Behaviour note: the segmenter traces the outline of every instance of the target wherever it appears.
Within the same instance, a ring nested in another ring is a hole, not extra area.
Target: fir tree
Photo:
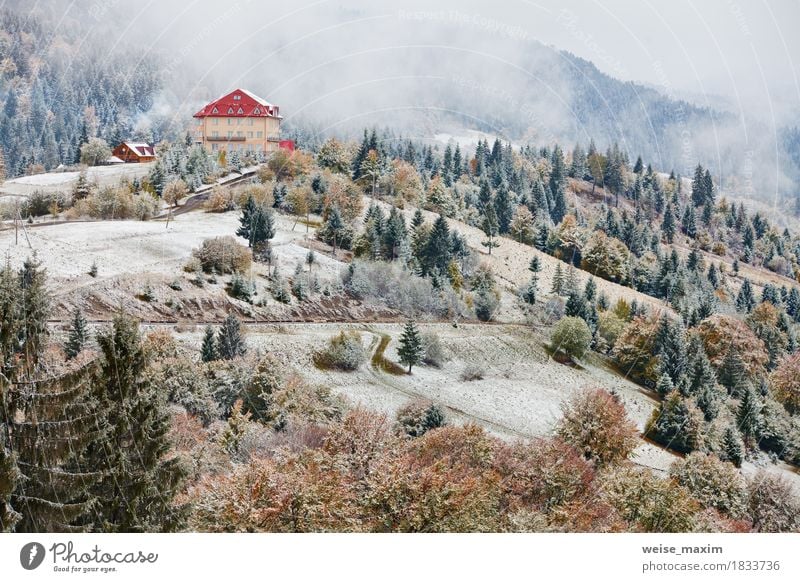
[[[332,244],[334,258],[336,255],[337,243],[341,242],[343,233],[345,229],[345,224],[343,220],[338,206],[333,206],[329,213],[323,228],[326,238],[330,239]]]
[[[671,204],[667,204],[667,205],[661,225],[662,232],[667,243],[671,244],[674,242],[675,228],[675,220],[673,208]]]
[[[224,321],[218,332],[217,341],[217,356],[222,359],[231,360],[244,355],[247,350],[243,335],[240,321],[233,314],[229,314]]]
[[[685,209],[682,221],[683,232],[689,237],[694,239],[697,235],[696,218],[695,211],[691,205],[687,205]]]
[[[149,359],[141,340],[137,322],[122,313],[115,317],[111,328],[97,334],[97,341],[103,356],[99,380],[101,387],[101,408],[104,412],[103,424],[108,428],[108,435],[90,452],[91,465],[102,471],[103,477],[93,490],[99,500],[93,512],[93,525],[96,531],[122,532],[145,532],[176,531],[182,527],[186,514],[186,508],[175,503],[175,498],[181,487],[185,474],[177,457],[168,456],[170,421],[166,390],[147,381],[145,372]]]
[[[248,245],[252,248],[251,236],[253,217],[257,208],[253,195],[251,193],[242,207],[242,213],[239,219],[240,226],[236,232],[237,236],[244,238],[248,241]]]
[[[738,468],[740,467],[744,459],[744,446],[735,427],[728,425],[723,436],[722,450],[724,458]]]
[[[558,295],[562,295],[564,291],[564,278],[563,271],[561,266],[561,262],[559,261],[556,267],[552,282],[551,293]]]
[[[746,443],[752,442],[758,434],[761,410],[761,406],[755,393],[752,388],[746,387],[743,391],[736,418],[739,430],[744,438]]]
[[[487,235],[487,240],[481,242],[482,245],[488,248],[489,254],[491,256],[493,248],[499,246],[495,239],[498,235],[498,220],[493,205],[488,205],[484,212],[484,218],[482,224],[482,231]]]
[[[204,337],[201,349],[201,358],[203,362],[210,362],[218,359],[214,330],[210,325],[205,328]]]
[[[692,202],[695,207],[698,207],[705,204],[708,199],[708,194],[706,188],[705,174],[702,165],[697,165],[692,183],[692,189],[691,196]]]
[[[64,347],[65,356],[67,360],[75,358],[84,348],[88,340],[88,334],[87,323],[80,308],[76,307],[74,311],[68,339]]]
[[[736,297],[735,303],[737,311],[749,313],[755,307],[756,303],[750,280],[745,278]]]
[[[421,336],[413,321],[409,320],[406,324],[399,340],[400,346],[398,349],[399,358],[401,363],[408,365],[408,373],[411,374],[412,366],[418,364],[421,360],[423,355],[424,349]]]

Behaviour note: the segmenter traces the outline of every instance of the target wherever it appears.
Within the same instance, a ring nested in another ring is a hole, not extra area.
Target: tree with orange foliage
[[[557,428],[558,435],[567,443],[575,447],[587,459],[600,466],[618,463],[626,459],[639,443],[639,434],[635,424],[628,418],[624,406],[618,398],[600,387],[576,395],[562,406],[564,415]]]

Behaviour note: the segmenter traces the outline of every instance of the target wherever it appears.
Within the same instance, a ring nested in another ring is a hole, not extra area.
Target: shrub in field
[[[436,333],[431,332],[422,334],[423,356],[423,362],[428,365],[438,368],[442,367],[446,360],[446,356],[444,351],[444,347],[439,337]]]
[[[485,375],[485,371],[483,367],[476,363],[468,363],[463,370],[460,375],[461,380],[465,382],[474,381],[483,379]]]
[[[399,410],[397,414],[397,421],[399,428],[402,433],[412,437],[417,437],[421,436],[430,430],[442,427],[446,424],[446,420],[444,412],[438,405],[426,400],[415,400],[406,405]]]
[[[585,354],[589,347],[592,335],[588,326],[582,318],[576,317],[565,317],[557,323],[551,336],[551,345],[554,350],[565,354],[571,359],[580,359]]]
[[[250,268],[252,259],[250,250],[239,244],[231,235],[204,240],[200,248],[193,250],[193,256],[197,258],[203,271],[207,273],[225,274],[230,273],[242,273]]]
[[[322,368],[329,369],[337,369],[345,371],[352,371],[356,370],[363,364],[366,359],[366,352],[363,346],[360,333],[352,331],[343,331],[331,338],[325,348],[314,353],[313,358],[316,365]]]

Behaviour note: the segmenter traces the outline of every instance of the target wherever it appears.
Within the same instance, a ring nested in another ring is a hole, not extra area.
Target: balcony
[[[246,138],[243,136],[233,136],[229,137],[225,136],[210,136],[206,137],[206,141],[219,142],[234,142],[245,141]]]

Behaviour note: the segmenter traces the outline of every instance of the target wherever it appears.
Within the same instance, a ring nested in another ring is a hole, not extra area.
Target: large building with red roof
[[[198,120],[195,137],[197,143],[201,144],[210,152],[217,153],[223,150],[230,152],[234,151],[255,153],[276,151],[280,145],[280,124],[282,119],[278,107],[244,89],[236,89],[205,106],[192,116]]]

